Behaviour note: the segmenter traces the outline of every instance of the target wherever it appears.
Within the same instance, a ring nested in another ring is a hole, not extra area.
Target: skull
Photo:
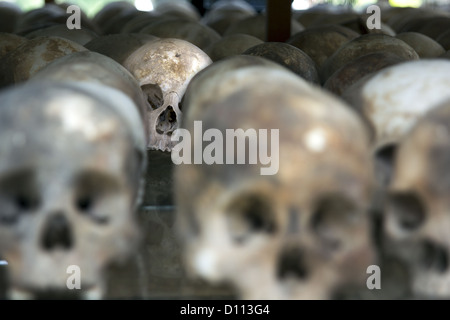
[[[71,53],[83,51],[87,51],[87,49],[73,41],[58,37],[49,37],[38,37],[27,41],[10,52],[2,58],[0,66],[0,87],[4,87],[22,82],[28,80],[34,74],[46,65],[58,58]]]
[[[416,32],[403,32],[396,35],[396,39],[397,38],[405,42],[411,46],[417,53],[421,59],[428,58],[435,58],[445,53],[445,49],[438,42],[423,34]]]
[[[12,33],[8,33],[0,32],[0,59],[5,55],[27,41],[26,37],[19,36]]]
[[[374,73],[384,68],[406,61],[406,60],[395,54],[385,51],[386,52],[381,51],[361,56],[346,64],[331,75],[323,85],[324,88],[339,96],[350,86],[369,74]]]
[[[235,35],[226,36],[210,45],[205,51],[210,57],[214,62],[222,59],[228,57],[241,54],[246,50],[252,47],[263,43],[263,41],[255,37],[249,35],[243,34],[233,34]]]
[[[8,2],[2,1],[0,4],[0,33],[14,33],[16,24],[19,18],[22,13],[22,9],[15,3]]]
[[[73,41],[83,46],[87,43],[93,39],[99,36],[93,31],[87,28],[79,29],[68,29],[66,24],[56,24],[30,32],[30,33],[26,34],[26,39],[31,39],[42,36],[54,36],[59,37]]]
[[[299,76],[312,83],[319,84],[319,78],[315,62],[305,53],[301,50],[287,43],[273,42],[266,42],[252,47],[243,52],[244,55],[260,56],[278,63],[295,73]]]
[[[383,252],[388,258],[398,260],[403,266],[404,274],[408,274],[412,293],[417,298],[446,298],[450,298],[450,240],[448,231],[450,226],[450,203],[448,195],[450,191],[450,177],[448,173],[448,166],[450,159],[450,103],[446,102],[434,108],[421,118],[414,126],[407,137],[401,142],[398,148],[393,179],[389,187],[389,195],[385,210],[383,229]]]
[[[145,125],[145,118],[147,110],[147,103],[142,91],[136,79],[130,73],[130,72],[117,62],[110,58],[99,53],[88,51],[82,51],[69,54],[55,60],[44,67],[29,79],[30,82],[38,82],[43,80],[84,82],[87,83],[91,82],[106,85],[118,89],[127,95],[135,104]]]
[[[375,133],[375,138],[372,145],[372,153],[376,160],[376,173],[380,186],[385,186],[389,181],[392,169],[391,163],[397,143],[406,135],[412,126],[424,113],[438,104],[450,98],[448,87],[450,83],[450,62],[445,60],[422,60],[403,62],[383,69],[362,79],[346,90],[341,96],[364,116]]]
[[[204,51],[213,43],[220,40],[221,36],[213,29],[197,21],[191,21],[178,18],[157,18],[154,23],[150,23],[146,26],[140,29],[139,33],[147,34],[162,38],[174,38],[187,41]]]
[[[242,68],[246,68],[252,66],[266,66],[272,69],[278,69],[288,71],[288,69],[273,61],[258,56],[244,55],[235,55],[214,63],[208,66],[196,74],[189,83],[183,98],[183,105],[184,115],[181,123],[189,123],[194,121],[204,110],[200,108],[198,103],[194,110],[190,111],[191,100],[198,98],[198,92],[219,81],[226,72],[231,71],[235,71]],[[213,96],[203,95],[202,98],[207,99],[201,105],[206,107],[216,99]]]
[[[366,282],[366,268],[376,260],[370,237],[370,228],[367,204],[371,192],[372,176],[368,137],[363,123],[351,109],[322,90],[314,87],[290,71],[265,65],[250,65],[225,72],[209,81],[200,78],[204,86],[195,86],[196,79],[192,80],[189,90],[196,87],[200,90],[188,97],[183,127],[193,137],[197,136],[195,121],[202,121],[203,130],[214,130],[226,137],[226,129],[265,130],[272,132],[264,139],[260,133],[259,151],[270,149],[272,160],[278,155],[279,171],[273,175],[261,175],[262,163],[252,164],[248,161],[244,164],[181,164],[174,167],[174,189],[178,209],[175,224],[177,237],[182,248],[184,265],[189,275],[202,277],[211,283],[231,283],[242,299],[325,299],[348,294]],[[274,140],[272,130],[279,130],[279,141]],[[214,152],[225,155],[226,150],[219,146]],[[246,153],[245,159],[251,158],[253,154]],[[246,144],[241,150],[251,150]]]
[[[105,291],[104,269],[112,263],[124,262],[134,250],[140,237],[134,214],[135,207],[139,205],[142,191],[141,179],[145,158],[145,143],[141,120],[134,104],[126,95],[116,89],[93,83],[85,84],[44,82],[38,83],[27,83],[2,92],[0,110],[1,132],[0,151],[2,155],[0,163],[0,255],[8,261],[9,299],[33,299],[53,297],[83,298],[100,299]],[[68,290],[68,274],[74,266],[79,268],[81,290]]]
[[[158,39],[144,45],[138,49],[127,58],[124,65],[138,81],[149,102],[148,126],[150,134],[148,148],[152,150],[171,151],[173,143],[171,137],[174,130],[178,128],[182,113],[179,106],[187,86],[193,76],[212,62],[208,55],[192,44],[184,40],[167,38],[169,39]]]
[[[387,51],[396,55],[405,60],[419,60],[419,57],[412,47],[403,41],[392,36],[374,33],[376,34],[366,34],[353,39],[346,43],[345,43],[330,56],[324,63],[320,70],[320,74],[322,82],[323,83],[338,70],[346,64],[356,59],[365,55],[381,51],[385,52]]]
[[[113,34],[100,36],[90,41],[84,45],[88,50],[100,53],[109,57],[123,65],[124,62],[129,55],[137,49],[146,43],[158,39],[155,37],[150,35],[134,33],[121,33],[119,34]]]
[[[233,24],[237,22],[242,19],[252,16],[256,14],[256,10],[247,2],[243,0],[221,0],[223,1],[218,1],[212,4],[208,10],[207,10],[202,18],[201,22],[217,31],[221,35]]]
[[[286,42],[300,49],[313,59],[316,64],[318,69],[321,69],[326,60],[343,45],[349,41],[358,37],[359,34],[348,28],[338,25],[328,25],[316,27],[310,27],[291,36]]]

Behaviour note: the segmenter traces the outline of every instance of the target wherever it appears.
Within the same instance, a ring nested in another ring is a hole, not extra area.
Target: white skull
[[[38,82],[51,80],[57,82],[65,82],[69,81],[74,82],[93,83],[102,84],[120,90],[130,98],[134,102],[142,120],[142,124],[146,125],[147,107],[146,99],[137,81],[130,72],[117,62],[107,56],[96,52],[87,51],[83,51],[66,55],[53,61],[41,69],[28,80],[30,82]],[[146,131],[147,140],[149,135]]]
[[[377,178],[382,186],[387,184],[390,178],[392,156],[399,141],[405,137],[411,128],[423,114],[440,103],[450,98],[450,62],[443,59],[439,60],[424,60],[403,62],[383,69],[374,74],[365,77],[350,87],[343,93],[342,97],[364,116],[374,133],[374,140],[372,144],[372,152],[376,160]]]
[[[173,131],[178,128],[182,113],[179,106],[187,86],[194,75],[207,66],[212,63],[211,59],[199,48],[184,40],[166,38],[168,39],[158,39],[144,45],[131,54],[123,64],[137,79],[149,102],[148,127],[150,134],[148,148],[154,150],[171,151],[173,145],[171,138]]]
[[[214,284],[225,282],[232,284],[242,299],[330,299],[353,287],[365,286],[366,268],[376,260],[370,237],[367,203],[370,196],[372,172],[367,133],[360,119],[349,107],[288,71],[280,68],[258,64],[225,71],[208,82],[200,77],[204,86],[197,86],[194,78],[189,86],[200,90],[186,98],[186,114],[182,125],[194,137],[194,121],[202,121],[203,130],[212,129],[219,130],[225,139],[225,129],[268,130],[267,139],[273,129],[279,129],[279,141],[270,141],[266,146],[275,162],[274,146],[279,145],[279,171],[274,175],[260,175],[261,164],[181,164],[173,168],[177,208],[176,231],[182,249],[184,265],[191,276],[199,276]],[[225,62],[218,68],[225,70]]]
[[[56,293],[56,297],[102,298],[105,291],[104,269],[112,263],[126,260],[132,252],[140,237],[134,214],[141,197],[141,180],[145,158],[145,137],[141,121],[135,105],[129,98],[118,90],[94,83],[85,84],[45,82],[28,83],[2,92],[0,102],[0,151],[2,155],[0,162],[0,256],[7,260],[10,286],[9,297],[13,299],[43,298]],[[81,273],[80,290],[68,290],[67,283],[71,265],[78,267]]]
[[[450,200],[448,196],[450,191],[450,178],[448,167],[450,160],[450,103],[448,102],[430,111],[417,122],[409,134],[399,145],[395,163],[393,179],[388,189],[389,195],[385,212],[383,228],[383,251],[388,259],[396,259],[403,264],[404,274],[409,275],[409,283],[411,291],[415,298],[435,299],[450,298],[450,239],[448,231],[450,227]]]

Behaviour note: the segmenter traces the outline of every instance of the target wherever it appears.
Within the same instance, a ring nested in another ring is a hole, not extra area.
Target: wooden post
[[[292,0],[266,0],[267,22],[267,29],[266,40],[270,42],[284,42],[290,37],[291,29],[291,10]]]

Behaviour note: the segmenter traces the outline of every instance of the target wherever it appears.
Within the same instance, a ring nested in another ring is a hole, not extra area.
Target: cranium
[[[348,28],[338,25],[326,25],[324,26],[308,28],[293,35],[286,42],[296,47],[303,51],[313,59],[319,69],[321,68],[326,60],[344,44],[353,39],[358,37],[359,34]]]
[[[305,53],[301,50],[287,43],[273,42],[266,42],[252,47],[243,52],[244,55],[260,56],[280,64],[295,73],[309,82],[319,84],[319,78],[316,65],[312,59]]]
[[[159,16],[172,17],[184,19],[188,19],[194,21],[200,21],[200,14],[195,6],[189,1],[176,1],[170,0],[168,1],[161,1],[156,3],[155,7],[154,14]]]
[[[226,129],[279,130],[279,141],[273,140],[264,145],[266,150],[279,145],[279,171],[271,176],[260,175],[261,164],[180,164],[174,168],[175,193],[178,210],[175,223],[177,235],[182,248],[185,266],[191,276],[200,276],[211,283],[230,282],[243,299],[329,299],[350,288],[365,285],[366,269],[375,259],[370,237],[369,216],[366,210],[370,196],[372,172],[367,132],[359,117],[346,105],[287,70],[265,65],[252,65],[224,72],[208,81],[200,78],[204,86],[195,86],[196,79],[192,80],[188,90],[195,87],[200,90],[186,98],[186,113],[182,126],[194,137],[195,121],[202,121],[203,128],[221,132],[224,138]],[[252,156],[246,152],[246,159]]]
[[[450,298],[450,240],[448,231],[450,224],[450,204],[448,195],[450,191],[450,181],[448,166],[450,159],[450,103],[446,102],[432,109],[421,118],[399,145],[395,162],[393,178],[388,190],[389,196],[385,210],[383,230],[383,252],[390,260],[395,259],[401,263],[404,274],[410,275],[408,281],[413,297],[418,298],[435,299]]]
[[[0,32],[11,33],[15,32],[15,26],[17,21],[22,13],[22,11],[20,7],[15,3],[7,2],[1,1],[3,2],[0,2]]]
[[[50,3],[34,9],[32,9],[22,13],[18,18],[15,24],[14,29],[14,33],[22,35],[37,29],[48,26],[60,23],[65,23],[67,19],[66,12],[62,8],[55,4]]]
[[[184,40],[189,42],[200,48],[201,50],[205,50],[213,43],[220,40],[221,36],[213,29],[197,21],[193,21],[177,18],[164,18],[162,19],[158,19],[141,29],[138,33],[149,34],[161,38],[174,38]]]
[[[113,59],[122,65],[128,56],[144,44],[157,39],[156,37],[149,35],[145,34],[133,33],[122,33],[118,34],[114,34],[101,36],[94,39],[90,41],[84,45],[85,48],[91,51],[97,52],[101,54],[109,57]]]
[[[450,82],[450,62],[443,59],[439,60],[406,61],[383,69],[362,79],[348,88],[341,96],[363,115],[373,129],[375,138],[372,144],[372,152],[376,159],[377,177],[381,185],[387,185],[391,169],[391,159],[396,145],[408,132],[414,123],[427,111],[450,97],[448,89]]]
[[[124,63],[125,67],[135,76],[148,99],[150,111],[148,125],[150,135],[148,148],[154,150],[171,151],[172,146],[171,135],[178,126],[182,116],[179,105],[189,82],[193,76],[212,62],[208,55],[192,44],[184,40],[167,38],[155,40],[142,46],[129,56]]]
[[[0,32],[0,59],[5,55],[27,41],[26,37],[19,36],[12,33],[8,33]]]
[[[0,66],[0,87],[4,87],[20,83],[27,80],[43,67],[52,61],[58,58],[71,53],[83,51],[87,51],[87,49],[73,41],[58,37],[38,37],[27,41],[13,50],[3,57]]]
[[[434,58],[439,56],[445,53],[445,49],[438,42],[423,34],[416,32],[403,32],[396,35],[396,39],[397,38],[405,42],[413,48],[417,53],[421,59],[428,58]]]
[[[241,0],[227,0],[223,1],[218,1],[212,4],[210,8],[206,11],[201,21],[201,22],[217,31],[221,35],[233,24],[237,22],[242,19],[252,16],[256,14],[255,8],[251,6],[248,2]]]
[[[365,34],[354,39],[344,44],[331,56],[325,61],[320,71],[321,79],[323,83],[335,72],[346,64],[356,59],[365,55],[381,51],[385,52],[388,51],[399,56],[401,58],[407,60],[419,60],[419,55],[415,52],[413,48],[403,41],[392,36],[381,34]]]
[[[58,24],[39,29],[26,34],[25,37],[31,39],[42,36],[54,36],[59,37],[73,41],[83,46],[87,43],[93,39],[99,36],[93,31],[87,28],[75,29],[72,30],[68,28],[66,24]]]
[[[252,47],[263,43],[263,41],[255,37],[249,35],[243,34],[236,34],[232,35],[226,36],[210,45],[205,51],[214,62],[230,56],[242,54],[246,50]]]
[[[340,96],[346,89],[366,76],[387,67],[403,62],[407,60],[387,51],[381,51],[362,56],[344,65],[330,76],[323,85],[324,88]]]
[[[191,100],[196,98],[201,90],[205,90],[208,86],[217,82],[221,79],[223,75],[229,71],[236,71],[236,70],[253,66],[265,66],[274,69],[278,69],[288,71],[286,68],[268,59],[256,56],[246,55],[235,55],[214,63],[206,67],[194,76],[187,87],[183,100],[183,105],[184,115],[181,123],[191,123],[205,111],[200,108],[198,103],[194,110],[189,111],[191,104],[192,106]],[[213,96],[205,95],[202,97],[206,99],[201,105],[206,107],[213,102],[215,98]]]
[[[135,104],[144,125],[147,114],[147,105],[145,97],[136,79],[122,65],[110,58],[99,53],[88,51],[83,51],[66,55],[51,62],[40,70],[29,79],[30,82],[38,82],[51,80],[55,82],[73,82],[96,83],[105,85],[120,90],[130,98]]]
[[[118,90],[95,83],[81,84],[43,81],[39,83],[28,83],[2,91],[0,109],[1,135],[0,148],[2,156],[0,161],[0,255],[8,261],[9,299],[33,299],[53,297],[88,298],[101,299],[105,291],[104,269],[112,263],[126,261],[139,239],[139,230],[135,221],[134,211],[140,203],[145,143],[141,120],[134,104],[128,97]],[[69,274],[74,266],[80,269],[79,287],[71,291],[67,285]]]

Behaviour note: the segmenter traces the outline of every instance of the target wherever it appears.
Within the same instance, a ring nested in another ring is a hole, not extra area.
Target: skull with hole
[[[208,55],[196,46],[184,40],[167,38],[168,39],[158,39],[144,45],[131,54],[123,64],[138,81],[147,98],[149,105],[148,126],[149,138],[148,149],[152,150],[171,151],[173,144],[171,140],[172,133],[179,125],[182,115],[180,104],[187,86],[194,75],[213,62]]]
[[[385,210],[383,234],[383,252],[388,258],[398,260],[404,269],[404,273],[409,275],[409,283],[412,295],[416,298],[436,299],[450,298],[450,240],[448,231],[450,224],[450,203],[448,195],[450,191],[450,179],[448,168],[450,157],[450,102],[448,101],[432,109],[419,121],[415,125],[408,136],[401,143],[398,148],[393,179],[389,187],[389,198]]]
[[[450,83],[450,61],[437,60],[423,60],[402,62],[386,68],[365,77],[348,88],[343,92],[342,97],[363,115],[374,132],[374,140],[372,144],[372,152],[375,159],[375,168],[377,179],[381,187],[387,186],[392,172],[392,159],[395,153],[396,145],[408,132],[412,126],[424,113],[438,104],[450,98],[448,87]]]
[[[112,264],[126,262],[139,240],[140,234],[134,215],[136,207],[140,202],[142,187],[141,179],[145,158],[145,137],[141,120],[134,104],[128,97],[118,90],[98,84],[67,84],[44,81],[40,83],[28,83],[1,92],[0,109],[1,155],[0,168],[0,254],[8,263],[8,298],[13,299],[67,298],[98,299],[103,297],[107,289],[104,270]],[[80,290],[70,290],[69,284]]]
[[[205,141],[213,141],[202,149],[204,160],[208,154],[215,160],[198,165],[180,164],[174,167],[175,190],[177,209],[175,228],[182,249],[184,265],[189,275],[202,277],[211,283],[231,283],[241,299],[328,299],[356,294],[366,282],[366,269],[377,259],[371,243],[369,217],[366,210],[371,191],[372,177],[368,135],[360,118],[347,106],[322,90],[314,87],[290,71],[265,65],[251,65],[226,72],[208,82],[203,79],[198,92],[189,96],[183,127],[195,140],[197,121],[201,121]],[[220,155],[228,157],[227,164],[220,159]]]

